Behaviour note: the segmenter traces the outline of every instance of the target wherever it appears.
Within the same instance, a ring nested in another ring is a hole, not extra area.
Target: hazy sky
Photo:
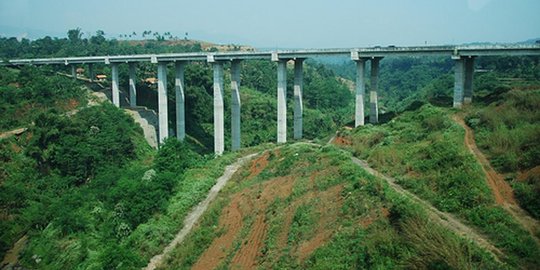
[[[301,48],[324,48],[387,45],[455,44],[479,41],[500,42],[513,42],[540,37],[540,0],[304,0],[189,0],[156,0],[150,1],[133,0],[0,0],[0,36],[21,36],[25,34],[32,38],[40,37],[45,35],[64,36],[68,29],[79,27],[86,33],[92,33],[101,28],[109,38],[135,31],[139,35],[144,30],[167,32],[182,38],[187,31],[190,38],[223,43],[245,44],[258,47]]]

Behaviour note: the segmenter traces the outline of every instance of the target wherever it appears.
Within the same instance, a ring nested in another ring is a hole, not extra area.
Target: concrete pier
[[[472,102],[473,90],[473,86],[474,64],[474,58],[472,57],[468,57],[470,58],[465,58],[464,83],[464,89],[463,104],[469,104]]]
[[[453,107],[456,108],[460,108],[462,107],[463,99],[464,77],[464,60],[458,56],[459,57],[452,57],[455,61],[454,71],[455,75],[454,90]]]
[[[112,80],[112,101],[115,106],[120,107],[119,87],[119,81],[118,68],[118,64],[114,63],[111,64]]]
[[[213,69],[214,81],[213,85],[214,115],[214,151],[216,155],[221,155],[224,151],[224,112],[223,89],[223,64],[220,62],[213,62]]]
[[[294,64],[294,139],[302,139],[303,135],[303,104],[302,100],[303,88],[303,63],[304,59],[295,59]]]
[[[231,128],[232,150],[234,151],[240,149],[241,143],[241,110],[240,87],[240,80],[241,82],[240,73],[240,60],[236,60],[231,62]]]
[[[378,123],[378,82],[379,64],[380,58],[375,57],[371,59],[371,76],[370,83],[371,87],[370,92],[370,114],[369,119],[372,124]]]
[[[185,130],[185,106],[184,83],[184,78],[185,62],[175,62],[175,86],[176,108],[176,120],[177,140],[183,141],[186,135]]]
[[[163,143],[168,136],[168,120],[167,87],[167,62],[159,62],[158,65],[158,112],[159,140],[159,144]]]
[[[287,60],[279,60],[277,68],[277,143],[285,143],[287,139],[287,111],[286,102],[287,70]]]
[[[76,67],[75,65],[71,65],[71,75],[74,81],[75,80],[77,79]]]
[[[136,68],[135,63],[129,63],[129,97],[130,107],[135,107],[137,102],[136,101],[137,94],[136,87]]]
[[[93,64],[88,64],[88,70],[89,78],[90,82],[93,82],[95,78],[94,68]]]
[[[355,106],[355,127],[364,125],[364,118],[365,118],[364,114],[365,80],[365,59],[357,59],[356,62],[357,71],[356,78],[356,83]]]

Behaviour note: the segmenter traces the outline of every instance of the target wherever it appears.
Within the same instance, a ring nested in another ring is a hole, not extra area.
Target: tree
[[[75,43],[80,41],[83,33],[82,34],[81,28],[78,28],[74,29],[68,30],[68,38],[70,41]]]

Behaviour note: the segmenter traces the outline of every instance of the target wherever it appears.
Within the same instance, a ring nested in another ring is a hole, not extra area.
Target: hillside
[[[431,218],[426,211],[410,198],[399,193],[380,178],[371,176],[351,161],[351,156],[333,147],[299,143],[267,151],[235,174],[229,184],[207,211],[198,225],[185,241],[170,253],[161,269],[180,268],[205,269],[226,268],[254,269],[260,267],[264,268],[313,269],[390,268],[402,267],[413,268],[427,268],[450,267],[456,269],[472,268],[493,269],[500,268],[503,264],[494,260],[492,255],[453,233]]]

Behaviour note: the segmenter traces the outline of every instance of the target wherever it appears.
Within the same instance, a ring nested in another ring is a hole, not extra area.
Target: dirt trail
[[[22,251],[26,244],[28,239],[28,235],[25,235],[19,239],[10,250],[7,251],[0,265],[1,270],[2,269],[12,269],[18,262],[20,252]]]
[[[403,195],[408,197],[424,207],[430,217],[435,221],[459,235],[463,237],[471,240],[487,250],[494,255],[495,259],[500,262],[499,256],[505,256],[499,249],[494,246],[483,236],[478,233],[473,229],[462,223],[451,214],[442,212],[429,203],[418,197],[414,194],[406,190],[396,183],[395,179],[380,173],[369,166],[368,163],[355,157],[351,157],[351,160],[356,164],[363,168],[367,172],[388,182],[388,183],[394,190]]]
[[[184,226],[181,231],[179,231],[173,240],[165,248],[162,253],[153,257],[144,269],[148,270],[153,269],[160,265],[165,256],[175,247],[184,240],[186,236],[191,230],[195,223],[196,223],[207,208],[210,202],[214,200],[219,192],[236,171],[246,162],[258,154],[251,154],[238,159],[236,162],[226,167],[222,176],[218,179],[216,183],[210,190],[205,200],[200,203],[192,209],[190,213],[186,217],[184,221]]]
[[[15,135],[19,135],[25,132],[28,128],[24,127],[25,128],[19,128],[12,130],[0,133],[0,140],[3,139],[5,139]]]
[[[531,235],[539,244],[540,242],[536,235],[540,230],[540,223],[536,220],[528,215],[516,202],[513,191],[510,185],[504,180],[503,176],[495,171],[486,157],[478,148],[475,142],[473,130],[468,126],[466,124],[460,115],[455,115],[451,118],[458,124],[465,129],[465,144],[466,146],[480,164],[486,176],[486,180],[495,198],[496,203],[506,209],[525,229],[529,231]]]

